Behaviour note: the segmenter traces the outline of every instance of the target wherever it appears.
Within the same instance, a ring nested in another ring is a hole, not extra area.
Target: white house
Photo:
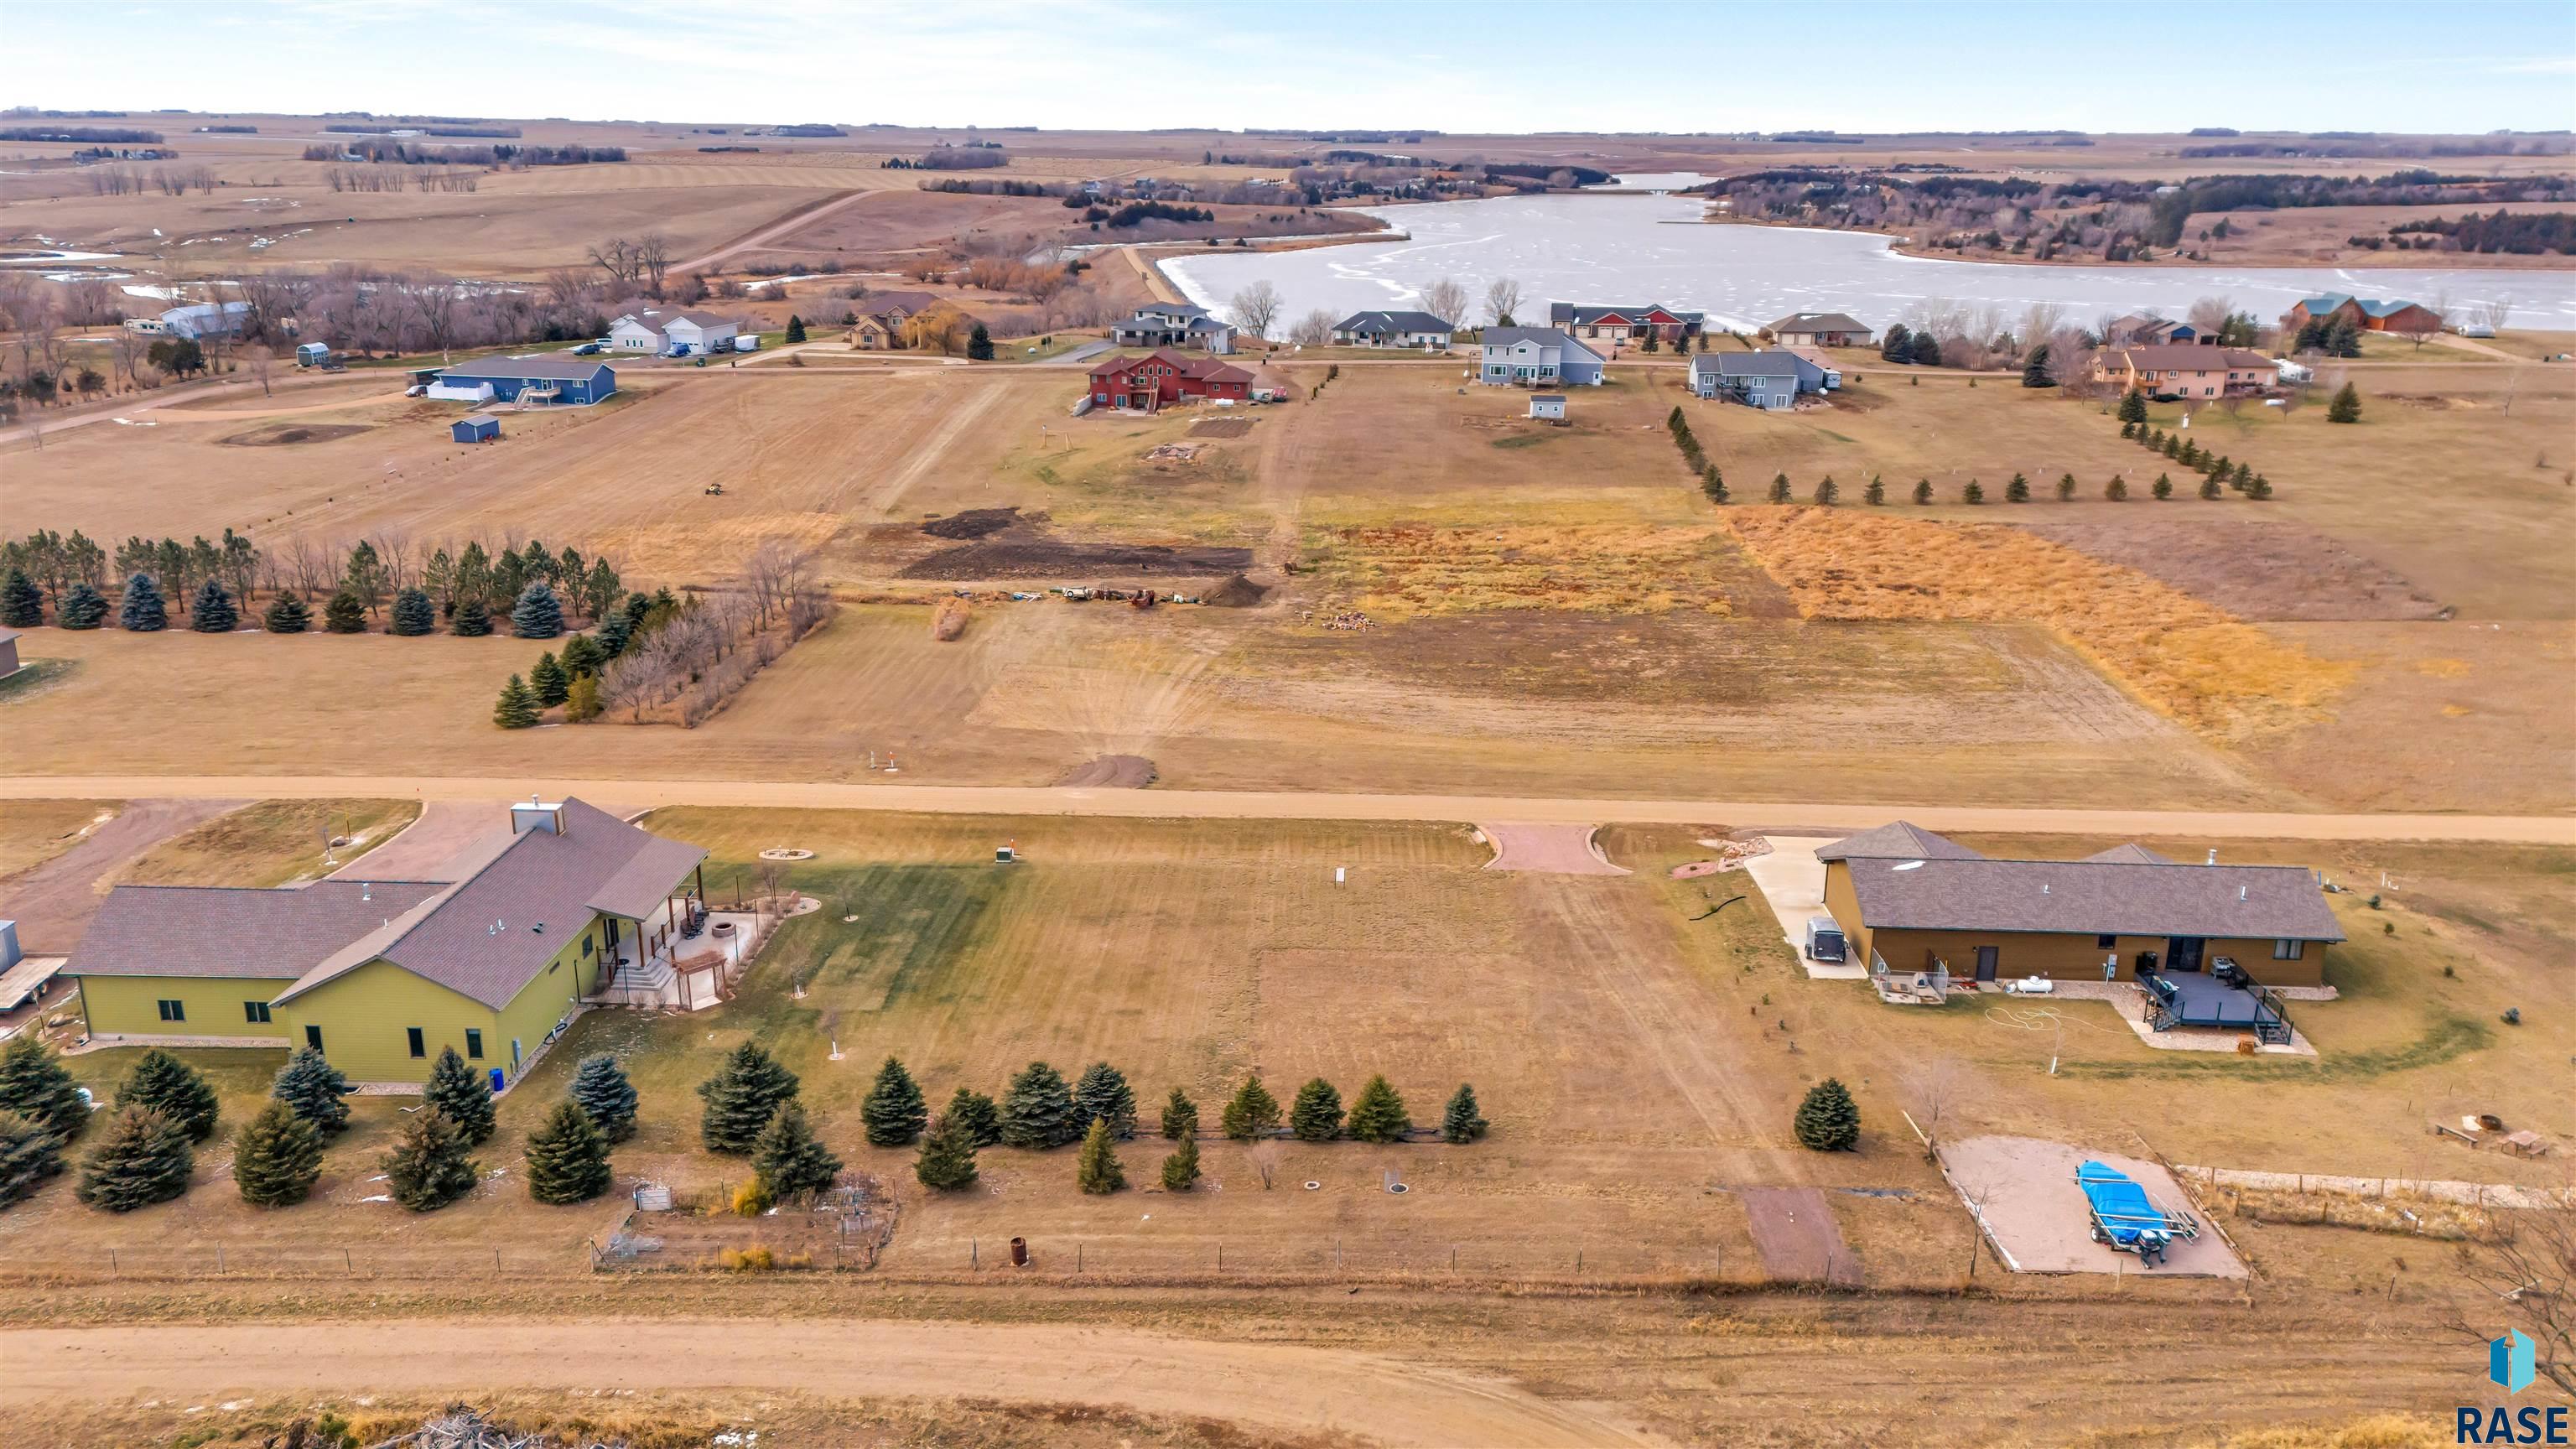
[[[608,331],[611,350],[674,356],[695,355],[732,351],[739,331],[737,323],[703,310],[648,311],[620,316]]]
[[[1409,311],[1370,311],[1357,313],[1335,324],[1330,339],[1337,344],[1378,348],[1445,350],[1451,345],[1455,324],[1427,312]]]
[[[1604,358],[1555,328],[1493,327],[1483,331],[1479,381],[1487,385],[1581,385],[1598,386],[1604,382]]]

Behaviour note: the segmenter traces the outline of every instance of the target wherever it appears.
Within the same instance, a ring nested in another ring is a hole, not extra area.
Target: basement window
[[[414,1059],[424,1058],[426,1054],[423,1028],[411,1027],[406,1029],[409,1054]]]

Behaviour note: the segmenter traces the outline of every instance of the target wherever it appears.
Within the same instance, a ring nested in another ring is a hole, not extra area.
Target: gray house
[[[1455,324],[1427,312],[1409,311],[1370,311],[1358,313],[1335,324],[1331,334],[1333,343],[1365,347],[1444,350],[1451,346]]]
[[[1157,303],[1139,309],[1132,317],[1113,326],[1112,341],[1119,346],[1196,348],[1218,355],[1230,354],[1236,329],[1197,305]]]
[[[1703,398],[1726,398],[1768,410],[1785,410],[1792,406],[1799,392],[1821,390],[1824,378],[1814,365],[1781,350],[1750,353],[1697,354],[1693,357],[1690,375],[1692,392]]]
[[[1483,331],[1479,382],[1488,385],[1598,386],[1604,382],[1604,359],[1583,344],[1555,329],[1520,327],[1492,327]]]

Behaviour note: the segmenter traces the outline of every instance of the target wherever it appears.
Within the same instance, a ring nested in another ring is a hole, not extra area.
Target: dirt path
[[[1748,1188],[1740,1190],[1746,1209],[1748,1225],[1767,1273],[1776,1281],[1826,1283],[1855,1289],[1863,1284],[1857,1259],[1845,1244],[1823,1194],[1813,1187],[1792,1188]]]
[[[51,1401],[149,1396],[165,1400],[324,1393],[423,1394],[507,1389],[666,1390],[757,1388],[841,1396],[914,1395],[1123,1406],[1151,1413],[1218,1415],[1272,1431],[1344,1430],[1390,1444],[1620,1446],[1659,1442],[1578,1405],[1551,1403],[1508,1385],[1374,1355],[1294,1347],[1203,1342],[1111,1329],[852,1320],[551,1322],[507,1319],[44,1330],[0,1332],[0,1404],[16,1410]],[[612,1353],[566,1351],[583,1343],[616,1345]]]
[[[2241,839],[2475,841],[2576,846],[2576,817],[2125,810],[1758,801],[1540,798],[1459,795],[1177,790],[1099,791],[1071,788],[764,781],[368,776],[48,776],[0,775],[0,798],[191,799],[328,798],[509,799],[534,791],[616,800],[636,809],[683,804],[727,808],[873,809],[933,813],[1021,814],[1175,818],[1463,821],[1498,818],[1535,822],[1712,824],[1757,831],[1778,821],[1806,828],[1856,832],[1903,818],[1930,830]]]
[[[817,205],[803,206],[780,219],[698,257],[672,264],[668,270],[674,276],[704,270],[729,257],[764,246],[880,192],[876,188],[849,192]]]
[[[935,402],[944,412],[944,418],[922,442],[909,449],[905,464],[875,489],[870,503],[881,514],[891,514],[904,493],[937,465],[951,447],[993,410],[1004,389],[989,383],[969,399],[943,397]]]
[[[30,954],[67,954],[79,941],[104,898],[100,880],[168,838],[243,805],[257,796],[139,799],[72,849],[23,873],[0,882],[0,916],[17,920],[22,948]],[[110,798],[83,794],[73,798]]]
[[[0,431],[0,443],[22,442],[38,435],[50,438],[68,429],[106,423],[116,418],[169,409],[184,403],[254,392],[261,384],[248,380],[204,385],[183,385],[165,388],[149,397],[123,399],[60,415],[51,415]],[[277,391],[351,381],[349,372],[299,374],[272,378],[271,387]]]

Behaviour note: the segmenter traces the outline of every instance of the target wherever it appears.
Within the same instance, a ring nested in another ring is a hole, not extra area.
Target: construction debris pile
[[[1169,462],[1186,463],[1194,461],[1201,448],[1197,445],[1182,443],[1165,443],[1148,450],[1141,458],[1146,462]]]
[[[518,1434],[494,1424],[479,1411],[463,1405],[453,1405],[415,1430],[371,1445],[368,1449],[574,1449],[627,1449],[628,1441],[589,1438],[563,1439],[547,1433]],[[288,1443],[305,1443],[305,1420],[289,1428]]]
[[[1345,611],[1320,621],[1320,626],[1326,630],[1347,631],[1363,630],[1374,626],[1367,614],[1357,611]],[[1301,622],[1310,624],[1318,622],[1313,611],[1305,611],[1301,616]]]

